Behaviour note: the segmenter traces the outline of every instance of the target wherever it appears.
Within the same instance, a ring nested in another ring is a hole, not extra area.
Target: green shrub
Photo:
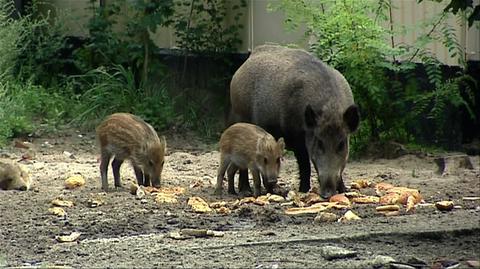
[[[286,28],[295,29],[302,24],[306,25],[305,37],[309,40],[310,50],[322,60],[342,72],[351,86],[356,102],[360,108],[363,120],[360,131],[354,135],[353,150],[365,149],[368,143],[373,142],[393,140],[403,143],[413,143],[413,136],[408,133],[408,127],[414,124],[420,125],[421,114],[428,113],[428,120],[435,123],[436,131],[445,130],[447,109],[451,107],[457,108],[462,107],[466,108],[472,117],[473,93],[463,97],[460,92],[460,86],[473,79],[462,73],[455,80],[443,77],[439,62],[426,47],[432,42],[439,41],[446,47],[452,57],[463,55],[463,50],[458,41],[454,31],[447,22],[449,14],[444,12],[427,19],[412,29],[421,33],[413,45],[396,45],[393,41],[393,35],[406,35],[406,29],[394,31],[390,16],[392,8],[391,1],[381,0],[366,0],[362,1],[352,0],[337,1],[331,0],[312,1],[302,0],[282,0],[272,9],[281,10],[285,13]],[[415,61],[424,62],[430,89],[420,89],[413,76],[416,66]],[[465,60],[458,56],[460,66],[465,67]],[[411,77],[406,83],[402,83],[400,77]],[[467,88],[468,92],[472,92],[473,88]],[[385,40],[391,40],[389,45]]]
[[[88,90],[78,97],[79,105],[76,110],[77,115],[74,119],[75,123],[82,125],[88,128],[92,128],[108,115],[117,112],[124,112],[136,114],[140,116],[160,130],[169,126],[173,118],[174,113],[173,110],[174,105],[173,101],[169,96],[163,84],[154,89],[147,91],[142,87],[136,87],[134,77],[131,69],[127,69],[120,65],[117,65],[110,69],[98,68],[90,71],[84,75],[75,77],[76,81],[82,83]]]

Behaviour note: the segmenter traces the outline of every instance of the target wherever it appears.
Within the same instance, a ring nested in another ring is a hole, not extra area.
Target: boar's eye
[[[346,145],[345,141],[341,141],[338,145],[337,148],[337,152],[340,152],[344,150],[345,149],[345,145]]]
[[[151,160],[149,160],[148,164],[153,167],[154,166],[154,162]]]
[[[281,158],[280,157],[276,159],[278,160],[276,161],[278,166],[279,164],[280,166]]]
[[[267,164],[268,161],[266,157],[264,157],[264,164]]]

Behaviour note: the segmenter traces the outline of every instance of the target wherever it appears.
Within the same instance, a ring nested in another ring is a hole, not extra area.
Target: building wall
[[[244,15],[240,18],[245,28],[240,32],[240,36],[243,42],[239,50],[241,52],[246,52],[251,50],[256,46],[267,43],[289,44],[294,43],[298,44],[302,47],[307,47],[307,43],[303,35],[303,29],[299,29],[294,32],[288,32],[284,29],[283,20],[283,14],[280,12],[271,12],[267,11],[267,4],[278,2],[280,0],[247,0],[248,5],[243,11]],[[394,28],[397,29],[401,26],[412,26],[419,23],[434,14],[438,14],[443,9],[445,4],[438,3],[426,0],[419,4],[414,0],[392,0],[394,8],[393,13],[393,18]],[[66,23],[69,27],[73,35],[79,35],[83,36],[88,35],[88,31],[85,26],[93,11],[86,9],[91,5],[89,0],[46,0],[52,5],[71,12],[72,16],[68,17]],[[475,27],[468,28],[466,25],[459,24],[456,18],[452,18],[449,22],[456,32],[460,42],[465,49],[466,56],[467,60],[480,60],[480,30]],[[175,47],[175,34],[173,28],[159,28],[152,36],[156,44],[165,48],[171,48]],[[441,43],[434,43],[429,47],[433,53],[437,55],[438,59],[445,64],[452,65],[456,65],[458,60],[450,57],[446,48]],[[403,43],[408,44],[412,44],[421,33],[416,32],[412,32],[405,36],[395,36],[394,41],[397,45]],[[229,0],[231,4],[239,0]],[[480,0],[473,0],[479,5]]]

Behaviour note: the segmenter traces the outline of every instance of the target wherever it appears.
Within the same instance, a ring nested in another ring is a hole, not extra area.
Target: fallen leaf
[[[49,208],[48,211],[52,214],[60,217],[64,217],[66,214],[65,210],[63,208],[59,207],[51,207],[53,208]]]
[[[71,242],[75,241],[80,237],[81,233],[77,232],[73,232],[69,235],[61,236],[56,236],[55,239],[60,242]]]
[[[190,197],[187,204],[191,206],[194,212],[199,213],[204,213],[211,212],[212,210],[206,201],[199,197]]]
[[[31,145],[32,144],[28,142],[24,142],[17,140],[15,140],[14,145],[14,147],[18,148],[29,149]]]
[[[360,220],[361,218],[350,210],[348,210],[342,217],[338,219],[338,222],[345,222],[355,220]]]
[[[436,208],[441,211],[449,211],[453,209],[454,205],[453,201],[440,201],[435,203]]]
[[[337,202],[337,203],[350,206],[351,204],[350,200],[342,193],[343,194],[336,194],[331,197],[330,196],[329,202]]]
[[[178,203],[178,201],[175,194],[167,193],[157,193],[156,196],[155,201],[160,204],[165,203]]]
[[[319,212],[317,216],[314,218],[314,222],[318,223],[329,222],[334,222],[338,220],[339,218],[336,214],[327,212]]]
[[[354,203],[365,204],[379,203],[380,198],[375,196],[366,196],[362,197],[353,197],[352,200]]]
[[[80,175],[75,175],[66,179],[64,184],[66,189],[74,189],[82,186],[85,185],[86,182],[84,177]]]
[[[55,206],[66,207],[73,207],[74,205],[74,203],[73,202],[68,200],[64,200],[60,198],[57,198],[53,200],[52,199],[51,204]]]

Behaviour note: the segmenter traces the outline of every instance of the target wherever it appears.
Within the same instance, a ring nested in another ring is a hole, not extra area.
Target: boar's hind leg
[[[102,189],[103,191],[107,191],[108,189],[108,181],[107,177],[108,167],[109,161],[110,163],[111,154],[104,152],[101,153],[100,167],[101,181],[102,185]]]
[[[228,168],[227,170],[228,186],[228,193],[232,194],[236,194],[235,189],[234,183],[234,179],[235,175],[238,170],[238,167],[232,163],[231,163]]]
[[[300,178],[300,182],[299,191],[302,192],[308,192],[310,189],[310,180],[311,172],[310,161],[309,157],[304,141],[301,143],[297,143],[293,151],[298,163]]]
[[[139,167],[135,165],[133,166],[134,170],[138,185],[140,186],[141,184],[143,187],[144,183],[144,175],[140,167]]]
[[[252,190],[249,183],[248,174],[248,169],[241,169],[239,172],[239,176],[238,187],[239,191],[242,195],[247,196],[251,195],[252,191]]]
[[[120,166],[122,165],[123,161],[124,160],[119,160],[118,158],[114,158],[112,162],[112,168],[114,179],[114,183],[115,187],[121,187],[120,178]]]

